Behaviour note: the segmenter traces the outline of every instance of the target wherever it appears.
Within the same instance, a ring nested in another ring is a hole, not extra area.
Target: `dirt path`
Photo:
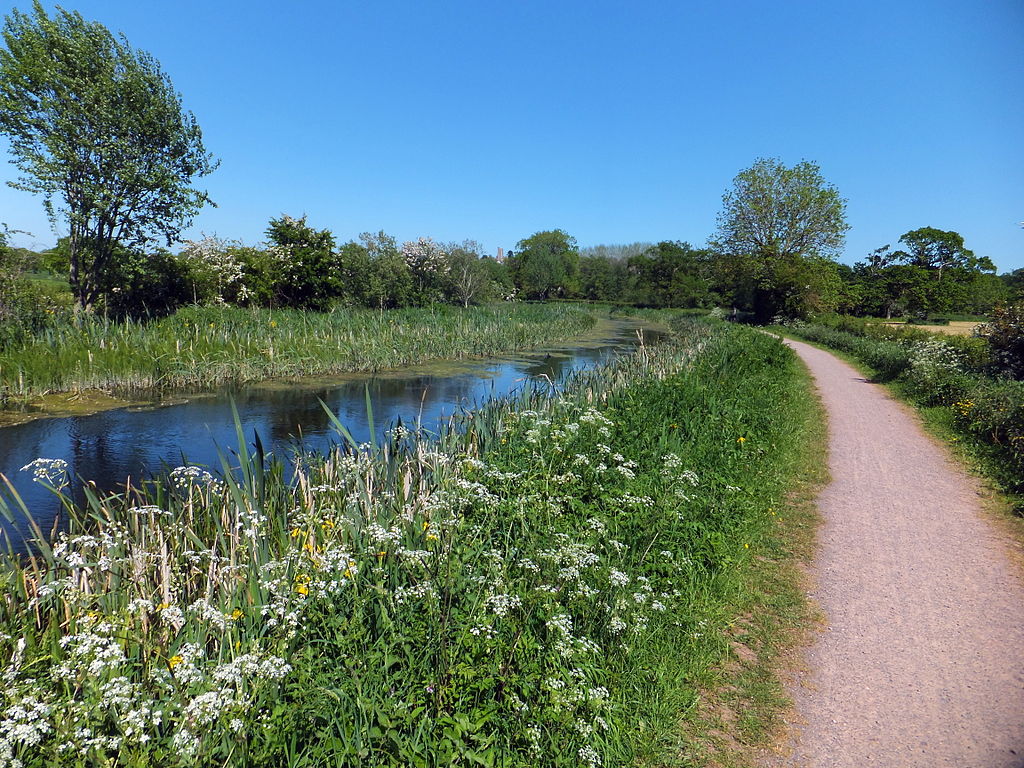
[[[854,369],[825,352],[798,342],[790,343],[814,374],[830,418],[829,464],[833,479],[818,501],[823,516],[812,596],[825,614],[825,626],[806,655],[806,668],[791,687],[796,703],[787,755],[774,761],[775,765],[829,768],[882,766],[896,768],[1018,768],[1024,765],[1024,586],[1003,535],[981,515],[976,486],[923,432],[913,417],[878,386],[867,383]]]

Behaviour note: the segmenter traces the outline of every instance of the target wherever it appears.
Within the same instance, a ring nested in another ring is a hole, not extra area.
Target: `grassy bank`
[[[528,348],[576,335],[593,326],[596,316],[580,307],[504,304],[462,309],[445,306],[377,312],[366,310],[344,310],[328,313],[193,306],[164,319],[145,323],[84,318],[77,325],[65,324],[42,331],[29,343],[0,351],[0,405],[44,393],[96,389],[124,392],[170,388],[201,387],[279,377],[324,375],[398,367],[432,359],[488,355]]]
[[[807,450],[806,382],[793,355],[775,340],[748,329],[685,320],[675,340],[580,377],[559,395],[538,392],[463,417],[460,429],[431,444],[402,431],[378,449],[363,445],[305,458],[294,482],[283,482],[281,468],[244,449],[232,460],[241,467],[224,480],[181,467],[163,482],[71,510],[71,531],[52,548],[42,544],[34,562],[8,562],[0,587],[0,650],[6,657],[0,759],[18,758],[27,766],[601,765],[691,764],[693,732],[686,727],[735,643],[735,615],[761,559],[776,556],[779,509]],[[38,473],[61,489],[60,464],[40,461]]]

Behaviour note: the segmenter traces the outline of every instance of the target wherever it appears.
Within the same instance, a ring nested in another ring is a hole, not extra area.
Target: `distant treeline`
[[[579,248],[574,238],[563,230],[540,231],[520,241],[503,262],[487,255],[475,240],[444,244],[427,238],[401,243],[384,232],[361,234],[358,239],[339,244],[331,231],[310,226],[305,219],[284,215],[269,222],[265,243],[255,246],[211,236],[189,244],[177,253],[119,248],[102,272],[99,311],[113,317],[158,317],[190,303],[327,310],[337,306],[385,309],[444,303],[466,306],[500,300],[583,299],[649,307],[698,308],[722,307],[764,321],[780,316],[794,318],[835,311],[856,315],[925,317],[930,314],[986,314],[996,305],[1019,299],[1024,289],[1024,269],[998,277],[990,260],[973,256],[957,233],[925,228],[906,233],[901,239],[903,250],[879,249],[852,267],[824,258],[799,257],[763,259],[672,241]],[[31,316],[71,302],[51,285],[23,279],[29,272],[66,275],[69,266],[67,241],[62,239],[54,249],[41,253],[0,246],[0,323],[20,319],[31,325]]]

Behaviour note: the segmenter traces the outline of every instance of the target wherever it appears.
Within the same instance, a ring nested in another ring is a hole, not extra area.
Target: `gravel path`
[[[807,363],[816,381],[830,418],[829,463],[833,480],[817,501],[823,517],[811,595],[825,614],[825,626],[806,655],[806,670],[798,674],[791,691],[796,703],[788,748],[774,765],[832,768],[881,766],[896,768],[1019,768],[1024,765],[1024,584],[1004,536],[981,515],[976,486],[923,431],[907,410],[836,357],[805,344],[788,342]]]

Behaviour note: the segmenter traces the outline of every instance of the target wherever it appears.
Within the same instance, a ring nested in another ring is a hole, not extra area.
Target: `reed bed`
[[[119,321],[90,318],[45,329],[28,344],[0,351],[0,401],[48,393],[94,389],[122,392],[182,388],[209,388],[229,382],[243,382],[278,377],[312,376],[395,368],[434,359],[490,355],[533,347],[582,333],[595,323],[595,315],[579,307],[509,304],[462,309],[444,306],[376,312],[368,310],[340,310],[329,313],[220,307],[190,307],[166,318],[150,322]]]
[[[339,446],[330,453],[299,457],[294,479],[242,436],[217,477],[198,467],[178,467],[163,480],[74,506],[60,461],[41,458],[29,469],[63,499],[68,529],[51,543],[40,537],[30,558],[8,558],[0,578],[0,655],[7,659],[0,712],[0,766],[614,766],[662,759],[709,666],[724,655],[732,574],[752,553],[786,486],[789,456],[801,438],[792,417],[802,406],[793,356],[775,340],[746,329],[686,320],[677,326],[675,340],[577,377],[561,390],[540,389],[460,415],[436,441],[397,426],[383,445],[354,445],[339,422]]]

